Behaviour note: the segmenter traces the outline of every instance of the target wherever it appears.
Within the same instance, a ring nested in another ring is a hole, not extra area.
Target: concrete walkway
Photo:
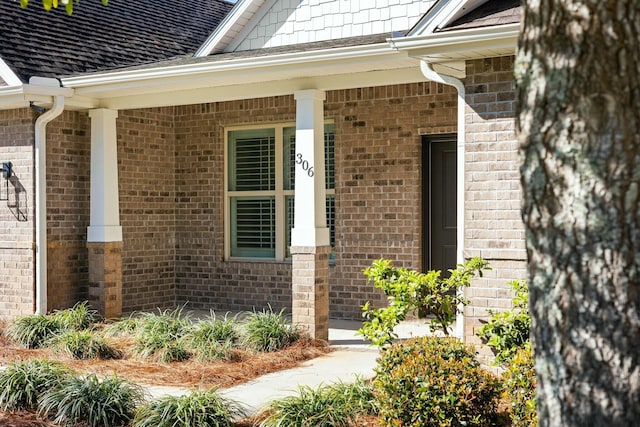
[[[332,320],[330,324],[329,339],[334,351],[326,355],[307,361],[294,368],[265,375],[244,384],[220,390],[222,394],[242,404],[247,410],[249,415],[257,414],[273,400],[297,394],[299,386],[307,386],[315,388],[323,384],[330,384],[338,382],[351,383],[358,377],[373,378],[377,358],[379,354],[378,349],[367,344],[354,332],[361,326],[360,322]],[[176,396],[188,393],[191,389],[176,387],[154,386],[148,386],[147,391],[152,398],[170,395]],[[426,326],[418,323],[409,322],[402,325],[396,330],[402,338],[407,338],[417,335],[424,335],[427,330]]]

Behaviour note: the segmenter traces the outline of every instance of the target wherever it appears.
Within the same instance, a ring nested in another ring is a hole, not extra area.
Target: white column
[[[296,114],[295,193],[295,207],[294,226],[292,230],[291,247],[314,247],[330,245],[329,232],[326,221],[326,205],[324,147],[324,118],[323,103],[325,99],[325,91],[315,90],[302,90],[294,93],[297,110]]]
[[[116,119],[119,113],[115,110],[105,109],[94,109],[88,113],[91,120],[91,160],[90,193],[90,224],[88,228],[87,237],[87,242],[122,242],[122,228],[120,224],[119,209],[117,145]]]

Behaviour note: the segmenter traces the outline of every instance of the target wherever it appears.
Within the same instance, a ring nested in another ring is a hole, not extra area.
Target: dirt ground
[[[203,389],[214,387],[225,388],[246,382],[265,374],[295,367],[303,362],[328,353],[330,349],[325,342],[303,339],[280,351],[271,353],[254,353],[247,351],[237,351],[233,356],[233,361],[207,363],[196,361],[175,362],[166,364],[139,360],[125,356],[131,353],[131,343],[121,341],[118,346],[126,358],[115,360],[77,360],[57,354],[48,349],[23,349],[2,334],[0,328],[0,366],[6,366],[13,362],[35,358],[43,358],[60,361],[78,374],[91,373],[102,375],[111,375],[115,373],[120,377],[141,384],[175,386]],[[23,411],[10,413],[0,411],[0,427],[59,427],[58,424],[45,420],[32,413]],[[237,427],[254,426],[253,422],[247,420],[237,424]]]
[[[214,386],[224,388],[243,383],[262,375],[294,367],[303,362],[330,352],[327,344],[323,342],[303,339],[280,351],[272,353],[254,353],[247,351],[239,351],[234,354],[233,361],[207,363],[191,360],[183,362],[163,363],[143,361],[128,357],[114,360],[77,360],[56,354],[47,349],[30,350],[19,347],[0,333],[0,364],[5,366],[15,361],[33,358],[43,358],[59,361],[78,373],[95,373],[101,375],[111,375],[115,373],[120,377],[142,384],[155,385],[178,386],[203,389],[208,389]],[[130,354],[130,343],[122,343],[121,349],[126,354]]]

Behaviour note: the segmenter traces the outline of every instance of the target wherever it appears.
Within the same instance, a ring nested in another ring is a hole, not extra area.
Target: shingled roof
[[[511,24],[520,22],[521,6],[521,0],[490,0],[468,13],[461,17],[440,31],[444,31],[483,27],[499,25]]]
[[[99,0],[84,0],[75,7],[73,15],[67,16],[63,8],[45,12],[39,2],[34,2],[25,10],[21,10],[18,1],[2,0],[0,4],[0,56],[25,83],[32,76],[53,77],[148,63],[194,53],[231,9],[234,5],[224,0],[191,0],[185,3],[156,0],[109,0],[108,6],[103,6]]]

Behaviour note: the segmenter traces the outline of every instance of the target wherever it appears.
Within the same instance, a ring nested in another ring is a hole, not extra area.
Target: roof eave
[[[262,4],[265,0],[240,0],[206,40],[199,49],[195,52],[194,57],[205,57],[213,53],[220,52],[225,48],[242,29],[243,27],[242,21],[249,21],[253,15],[252,9]]]
[[[387,39],[393,48],[402,51],[406,51],[409,56],[428,60],[432,62],[444,62],[453,60],[474,59],[491,56],[515,54],[520,27],[519,23],[442,32],[430,34]]]
[[[266,74],[277,71],[282,68],[324,62],[340,62],[344,64],[353,63],[387,55],[397,56],[397,52],[389,48],[388,43],[377,43],[377,44],[298,52],[227,60],[223,61],[209,61],[187,64],[131,70],[124,70],[61,78],[63,86],[79,89],[88,88],[95,88],[97,92],[100,86],[143,81],[158,81],[168,78],[181,79],[210,74],[231,73],[236,76],[248,73],[259,73]]]
[[[72,97],[74,92],[73,89],[67,88],[56,87],[26,84],[19,85],[0,87],[0,109],[3,110],[28,107],[31,102],[42,104],[46,104],[51,103],[54,96],[59,96]]]

